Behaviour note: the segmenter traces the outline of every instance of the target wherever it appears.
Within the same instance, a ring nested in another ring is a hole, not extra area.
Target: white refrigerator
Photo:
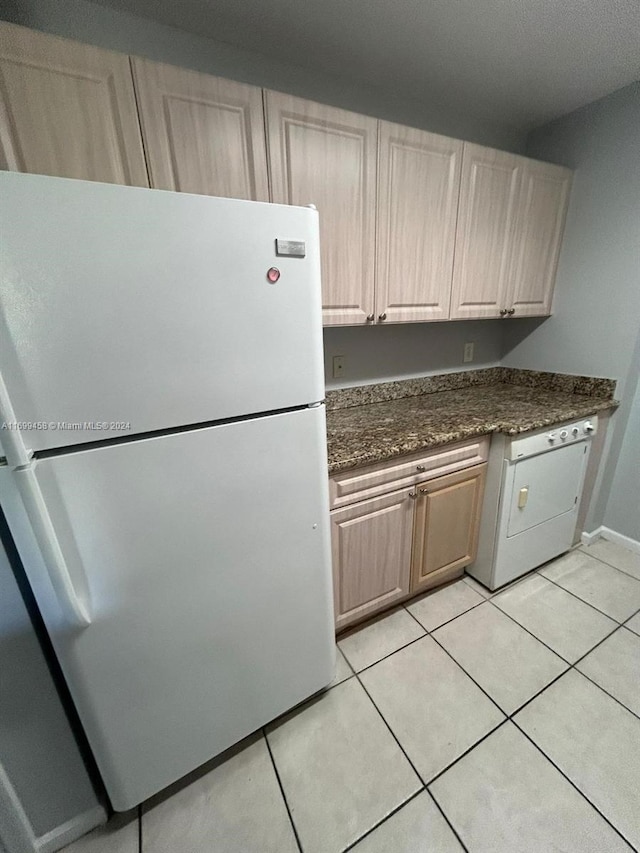
[[[0,501],[114,809],[125,810],[137,804],[328,684],[335,673],[329,536],[318,229],[316,210],[3,172],[0,176]]]

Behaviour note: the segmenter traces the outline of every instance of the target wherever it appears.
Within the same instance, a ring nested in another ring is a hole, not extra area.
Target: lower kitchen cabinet
[[[389,482],[389,494],[357,501],[331,512],[332,551],[336,629],[340,630],[399,601],[452,578],[475,559],[487,464],[483,462],[439,477],[418,479],[413,486],[399,489]],[[392,466],[397,469],[397,459]]]
[[[341,628],[386,607],[409,593],[414,502],[410,496],[412,489],[406,488],[383,497],[360,501],[346,508],[331,513],[332,550],[336,628]]]
[[[411,591],[416,592],[434,585],[438,578],[458,568],[462,568],[475,560],[487,464],[483,464],[449,475],[440,477],[417,488],[411,569]]]

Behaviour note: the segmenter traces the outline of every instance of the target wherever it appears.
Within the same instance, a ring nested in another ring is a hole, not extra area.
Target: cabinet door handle
[[[504,317],[505,316],[506,316],[508,312],[507,309],[501,309],[499,312],[500,316]]]
[[[515,308],[511,308],[511,309],[507,311],[508,316],[513,316],[515,313]]]
[[[418,491],[421,496],[425,496],[429,494],[428,490],[426,488],[422,488]]]
[[[417,465],[416,468],[417,472],[422,473],[426,471],[426,466],[424,465]]]
[[[379,313],[378,320],[381,322],[385,321],[387,317],[387,314],[385,313],[381,313],[380,315]]]
[[[372,313],[367,315],[366,320],[368,322],[373,322],[375,319],[375,314]]]
[[[414,500],[418,498],[418,493],[416,492],[409,492],[409,497]]]

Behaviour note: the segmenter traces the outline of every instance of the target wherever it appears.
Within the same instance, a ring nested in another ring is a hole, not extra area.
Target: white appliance
[[[494,590],[563,553],[572,547],[589,454],[591,438],[597,431],[597,416],[536,431],[512,438],[497,433],[492,438],[477,560],[465,570],[490,589]]]
[[[1,504],[115,810],[132,807],[328,684],[334,676],[334,642],[329,541],[318,221],[316,210],[4,172],[0,174],[2,261],[0,292],[0,439],[6,462],[0,478]]]

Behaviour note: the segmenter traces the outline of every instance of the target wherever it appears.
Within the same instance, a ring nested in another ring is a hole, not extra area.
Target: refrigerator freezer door
[[[334,676],[334,642],[329,545],[324,406],[70,453],[36,461],[35,473],[73,582],[91,609],[91,624],[83,628],[66,618],[17,498],[5,494],[9,522],[72,695],[115,810],[127,810],[328,684]]]
[[[310,404],[324,398],[317,210],[110,185],[36,175],[0,172],[2,254],[0,277],[0,369],[16,419],[27,424],[21,435],[27,449],[40,450]],[[304,242],[305,256],[276,256],[276,239]],[[281,272],[273,283],[267,274],[273,266]]]

